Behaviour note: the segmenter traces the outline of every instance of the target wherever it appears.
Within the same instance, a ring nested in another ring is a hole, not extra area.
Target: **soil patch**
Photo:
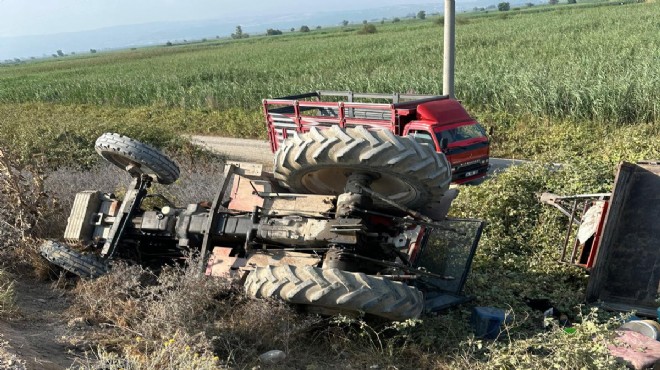
[[[21,369],[23,363],[26,369],[65,369],[71,366],[76,356],[63,341],[68,330],[64,313],[69,304],[68,293],[62,290],[52,288],[50,283],[42,282],[23,277],[18,277],[15,283],[15,293],[18,312],[14,318],[0,321],[0,331],[4,345],[0,345],[0,362],[10,368]]]

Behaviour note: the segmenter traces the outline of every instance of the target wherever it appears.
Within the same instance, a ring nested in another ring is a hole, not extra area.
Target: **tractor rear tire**
[[[149,175],[161,184],[170,184],[174,182],[178,179],[180,172],[178,165],[165,155],[158,150],[151,146],[125,136],[114,133],[105,133],[96,140],[95,147],[96,151],[106,160],[124,170],[131,166],[135,172]]]
[[[64,244],[53,241],[45,241],[40,247],[40,254],[50,262],[63,269],[83,278],[95,278],[105,274],[109,271],[109,267],[106,261],[102,259],[98,256],[93,254],[84,254],[70,248]]]
[[[427,214],[439,203],[451,180],[451,170],[444,154],[435,152],[434,148],[416,142],[413,138],[398,136],[386,129],[370,131],[361,126],[343,129],[337,126],[323,130],[313,127],[308,133],[298,134],[285,141],[275,154],[274,165],[274,175],[281,185],[295,192],[328,195],[337,195],[343,193],[348,176],[352,173],[366,173],[375,178],[370,187],[374,191],[400,204]],[[393,207],[374,198],[374,208],[391,210]]]
[[[419,317],[423,310],[424,304],[422,293],[417,289],[400,282],[391,281],[381,277],[371,276],[360,273],[348,272],[336,269],[325,269],[309,266],[280,265],[274,266],[258,267],[249,274],[245,283],[245,291],[252,298],[278,298],[290,303],[305,305],[329,309],[333,311],[352,313],[365,313],[397,321]]]

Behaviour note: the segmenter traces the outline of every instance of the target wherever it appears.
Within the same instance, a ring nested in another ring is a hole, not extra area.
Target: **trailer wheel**
[[[397,136],[388,130],[367,131],[363,126],[344,129],[336,126],[323,130],[313,127],[308,133],[297,134],[292,138],[285,141],[275,154],[274,163],[274,175],[281,185],[295,192],[328,195],[335,195],[343,193],[349,175],[356,172],[369,174],[376,179],[371,183],[371,189],[400,204],[429,214],[431,209],[439,203],[451,180],[451,169],[443,153],[436,153],[433,148],[420,144],[410,137]],[[374,208],[393,209],[384,202],[374,199]]]
[[[245,291],[252,298],[278,298],[290,303],[305,305],[342,312],[364,313],[399,321],[418,317],[422,312],[424,303],[422,293],[417,289],[400,282],[391,281],[384,278],[334,269],[324,269],[308,266],[281,265],[275,266],[258,267],[248,275],[245,285]]]
[[[125,136],[115,133],[105,133],[96,140],[95,147],[96,151],[105,159],[111,163],[125,170],[130,167],[132,172],[149,175],[161,184],[170,184],[174,182],[178,179],[180,171],[176,163],[158,150],[151,146]]]
[[[63,269],[83,278],[95,278],[107,273],[109,269],[108,263],[99,257],[93,254],[84,254],[70,248],[64,244],[53,241],[45,241],[40,247],[40,254],[50,262]]]

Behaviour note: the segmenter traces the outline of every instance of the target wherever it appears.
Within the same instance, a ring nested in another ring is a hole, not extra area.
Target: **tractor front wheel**
[[[84,254],[70,248],[66,245],[55,241],[45,241],[40,247],[40,254],[50,262],[59,267],[83,278],[95,278],[105,274],[109,271],[109,267],[106,261],[94,254]]]
[[[155,180],[162,184],[170,184],[174,182],[178,179],[180,172],[179,168],[176,163],[158,150],[151,146],[125,136],[114,133],[105,133],[96,140],[95,149],[102,157],[111,163],[125,170],[130,169],[131,173],[145,174],[150,176]]]

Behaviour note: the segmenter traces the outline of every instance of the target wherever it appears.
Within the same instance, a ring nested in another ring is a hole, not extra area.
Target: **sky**
[[[188,21],[208,19],[239,19],[249,16],[268,16],[268,14],[292,14],[313,11],[320,11],[364,9],[394,5],[427,3],[432,2],[427,0],[336,0],[330,1],[304,0],[120,0],[0,0],[0,38],[33,35],[43,35],[90,30],[121,25],[169,21]]]

